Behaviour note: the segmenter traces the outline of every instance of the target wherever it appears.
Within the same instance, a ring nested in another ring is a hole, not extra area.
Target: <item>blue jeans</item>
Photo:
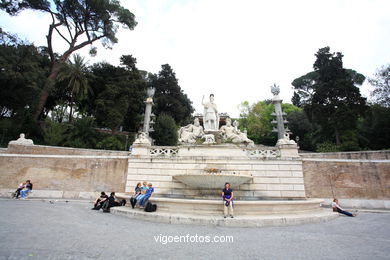
[[[21,190],[20,193],[20,197],[22,198],[26,198],[27,197],[27,193],[31,192],[30,191],[29,189],[25,190]]]
[[[349,212],[343,210],[337,209],[337,213],[338,212],[345,215],[352,217],[353,217],[353,214]]]
[[[136,199],[139,201],[139,206],[143,206],[147,199],[148,200],[150,196],[151,195],[147,195],[145,194],[140,196]]]

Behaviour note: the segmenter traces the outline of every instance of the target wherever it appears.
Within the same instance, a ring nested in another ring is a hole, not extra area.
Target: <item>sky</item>
[[[197,113],[202,111],[201,99],[203,95],[207,97],[213,92],[219,112],[226,112],[232,117],[239,117],[239,104],[244,101],[252,103],[272,97],[270,86],[275,83],[281,87],[280,97],[286,102],[291,103],[292,91],[291,81],[313,70],[312,66],[315,60],[314,54],[322,47],[329,46],[332,52],[343,52],[344,67],[352,69],[371,78],[379,67],[390,63],[390,0],[329,0],[325,1],[311,0],[275,0],[271,1],[253,0],[122,0],[121,4],[135,14],[138,24],[133,31],[120,29],[117,35],[119,42],[110,49],[104,49],[99,43],[96,57],[88,56],[89,46],[79,52],[92,64],[103,60],[118,66],[120,56],[130,54],[137,58],[137,68],[154,73],[160,72],[162,64],[170,64],[175,72],[181,87],[192,101]],[[14,17],[0,11],[0,26],[6,31],[18,34],[20,38],[25,39],[39,46],[46,46],[46,37],[50,17],[42,13],[27,10]],[[57,53],[63,51],[65,46],[57,36],[55,41]],[[370,86],[366,83],[359,88],[364,96],[369,96]]]

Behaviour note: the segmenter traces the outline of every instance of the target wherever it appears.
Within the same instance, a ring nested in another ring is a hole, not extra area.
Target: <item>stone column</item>
[[[274,96],[272,100],[273,105],[274,103],[275,111],[275,112],[271,114],[276,117],[276,120],[273,120],[272,123],[276,124],[277,128],[275,129],[274,127],[273,132],[278,132],[278,140],[284,138],[285,136],[286,130],[284,126],[284,124],[288,122],[284,119],[284,115],[285,117],[286,113],[282,112],[282,106],[281,108],[282,101],[283,100],[279,98],[279,94],[280,90],[278,86],[274,84],[271,88],[271,92],[272,92]]]
[[[151,129],[151,122],[152,110],[153,102],[153,98],[155,91],[155,89],[151,87],[152,88],[148,88],[147,93],[148,97],[147,98],[144,102],[146,105],[144,118],[143,131],[145,133],[149,136],[149,133]]]

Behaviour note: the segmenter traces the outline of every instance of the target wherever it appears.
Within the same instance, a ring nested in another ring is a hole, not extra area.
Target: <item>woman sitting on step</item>
[[[354,217],[357,215],[352,213],[351,213],[342,209],[338,203],[338,199],[334,198],[334,199],[331,205],[332,205],[333,211],[336,212],[346,215],[350,217]]]
[[[224,206],[224,218],[226,218],[229,212],[230,217],[233,218],[233,192],[231,188],[229,183],[225,183],[225,187],[222,191],[222,195]]]
[[[132,208],[134,208],[137,202],[137,198],[141,195],[141,184],[142,183],[138,182],[134,192],[130,199],[130,201]],[[144,183],[146,183],[145,181]]]
[[[153,189],[152,183],[149,183],[148,185],[148,189],[145,194],[142,194],[137,198],[139,202],[138,203],[141,209],[142,208],[143,208],[147,200],[152,196],[154,192],[154,187]]]

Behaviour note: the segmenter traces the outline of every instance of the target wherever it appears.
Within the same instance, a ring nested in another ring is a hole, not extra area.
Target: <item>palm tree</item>
[[[85,98],[90,91],[91,93],[91,89],[88,83],[87,76],[87,65],[84,61],[84,58],[78,54],[73,54],[73,63],[70,59],[60,72],[58,76],[57,80],[62,81],[67,81],[68,83],[67,87],[69,92],[70,102],[70,109],[69,122],[71,122],[73,118],[73,110],[74,102],[77,98],[81,100]]]

